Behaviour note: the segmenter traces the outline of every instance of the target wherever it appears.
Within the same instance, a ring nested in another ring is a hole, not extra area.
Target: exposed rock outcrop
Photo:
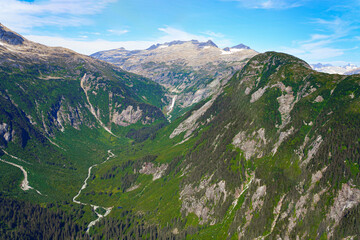
[[[0,136],[1,136],[8,142],[10,142],[12,139],[15,133],[8,124],[4,123],[0,124]]]
[[[188,215],[189,213],[193,213],[200,219],[200,224],[204,224],[210,221],[214,222],[216,220],[214,216],[215,210],[216,205],[219,204],[222,198],[222,202],[225,202],[228,194],[225,188],[225,181],[221,181],[217,183],[211,184],[211,177],[205,177],[199,184],[199,185],[194,187],[190,184],[185,186],[180,193],[180,199],[182,202],[182,206],[181,211],[184,211]]]
[[[145,162],[142,167],[139,171],[139,173],[149,175],[153,175],[153,181],[158,179],[162,177],[163,173],[164,173],[168,166],[168,164],[163,164],[159,166],[156,166],[154,163],[150,162]]]
[[[112,116],[111,122],[121,126],[128,126],[137,122],[142,118],[142,110],[137,105],[136,111],[133,106],[130,105],[120,113],[116,111],[115,110]]]

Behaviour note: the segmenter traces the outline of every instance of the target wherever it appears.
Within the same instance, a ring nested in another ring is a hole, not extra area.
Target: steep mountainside
[[[63,183],[49,181],[49,178],[63,178],[62,180],[71,181],[71,177],[60,177],[57,173],[76,175],[82,169],[81,178],[86,172],[85,168],[89,167],[90,163],[99,162],[99,154],[104,157],[111,138],[114,143],[124,141],[126,133],[133,129],[144,128],[167,122],[161,109],[168,104],[164,88],[148,79],[124,71],[112,65],[74,52],[63,48],[52,48],[29,41],[23,37],[0,25],[0,145],[2,158],[31,170],[30,175],[31,181],[38,190],[47,192],[50,197],[60,194],[70,194],[69,189],[61,189],[62,193],[57,191],[57,185]],[[47,168],[49,172],[42,171]]]
[[[48,238],[76,239],[358,239],[360,235],[360,76],[333,75],[316,72],[304,61],[286,54],[270,52],[254,56],[243,66],[242,60],[237,63],[239,70],[228,80],[223,81],[209,97],[201,100],[181,116],[168,124],[160,109],[168,104],[163,87],[142,77],[125,72],[114,66],[62,48],[49,48],[29,41],[0,25],[0,143],[1,147],[0,166],[0,239]],[[220,50],[212,43],[176,42],[165,47],[153,46],[148,52],[190,44],[209,51],[237,52],[236,48]],[[230,74],[236,67],[230,69],[223,74]],[[186,96],[184,90],[178,97]]]
[[[358,221],[360,217],[360,161],[360,111],[360,77],[323,74],[313,71],[308,64],[297,58],[279,53],[270,52],[253,57],[242,70],[235,74],[222,93],[197,107],[161,131],[154,140],[145,142],[140,146],[136,145],[119,154],[124,161],[119,162],[115,160],[106,164],[95,173],[82,199],[121,207],[101,223],[115,227],[124,209],[141,215],[141,221],[135,219],[130,228],[138,229],[142,221],[155,225],[160,236],[169,236],[173,238],[202,239],[342,239],[358,239],[360,232]],[[93,234],[98,234],[103,225],[99,224]]]
[[[145,76],[164,86],[169,89],[173,98],[173,104],[169,106],[167,113],[174,112],[170,115],[177,116],[195,104],[217,92],[221,86],[225,84],[235,71],[241,69],[250,58],[258,53],[242,44],[230,48],[220,49],[211,41],[203,42],[193,41],[174,41],[169,43],[153,45],[149,49],[145,50],[128,51],[123,48],[99,52],[91,55],[92,57],[104,60],[115,64],[128,71]]]

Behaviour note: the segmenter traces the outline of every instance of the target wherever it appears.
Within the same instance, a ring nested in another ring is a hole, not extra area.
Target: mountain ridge
[[[189,108],[200,101],[209,97],[217,92],[228,80],[234,72],[242,68],[248,59],[257,54],[257,52],[241,44],[225,50],[218,48],[212,41],[202,42],[195,40],[189,41],[175,41],[167,43],[154,45],[146,50],[128,51],[124,49],[117,49],[95,53],[90,56],[112,63],[128,71],[145,76],[160,84],[169,90],[169,95],[174,99],[176,95],[176,101],[173,108],[171,108],[173,119],[182,114]],[[168,108],[168,114],[170,114],[170,108]]]
[[[218,80],[215,91],[201,97],[169,123],[163,115],[169,103],[169,92],[149,79],[122,70],[110,64],[68,51],[32,44],[25,46],[4,43],[0,47],[0,148],[1,164],[0,198],[8,199],[1,208],[0,235],[9,238],[38,238],[48,226],[53,238],[106,239],[116,238],[171,239],[355,239],[360,236],[358,220],[360,216],[360,86],[360,75],[348,76],[315,72],[305,61],[287,54],[272,52],[244,56],[235,51],[229,55],[238,54],[241,60],[233,66],[214,68],[205,64],[213,74],[223,74],[221,78],[198,78],[199,86],[192,82],[195,93]],[[192,91],[175,93],[181,89],[171,81],[172,96],[191,95]],[[180,52],[186,44],[193,51],[200,51],[190,42],[170,47]],[[17,168],[27,173],[27,190],[20,188],[22,178]],[[167,73],[179,74],[184,69],[184,63],[177,62],[179,70],[166,68]],[[202,50],[219,55],[223,50],[210,46]],[[190,68],[187,77],[197,68]],[[26,205],[15,199],[25,199]]]

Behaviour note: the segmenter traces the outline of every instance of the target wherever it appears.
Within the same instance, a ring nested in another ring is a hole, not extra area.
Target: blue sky
[[[69,0],[0,0],[0,22],[10,28],[22,34],[32,40],[53,46],[64,46],[85,54],[90,54],[97,51],[122,47],[129,49],[144,49],[155,43],[160,43],[176,40],[187,40],[196,39],[203,41],[210,39],[221,47],[231,46],[241,43],[245,44],[257,51],[262,52],[274,50],[289,53],[305,60],[310,63],[331,63],[335,65],[350,63],[360,64],[360,17],[360,0],[335,1],[331,0],[181,0],[82,0],[75,1]]]

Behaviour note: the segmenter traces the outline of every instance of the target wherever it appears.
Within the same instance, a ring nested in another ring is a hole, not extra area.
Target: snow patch
[[[241,52],[245,50],[246,49],[242,49],[230,48],[229,51],[227,51],[221,50],[221,54],[223,55],[227,55],[232,54],[237,52]]]

